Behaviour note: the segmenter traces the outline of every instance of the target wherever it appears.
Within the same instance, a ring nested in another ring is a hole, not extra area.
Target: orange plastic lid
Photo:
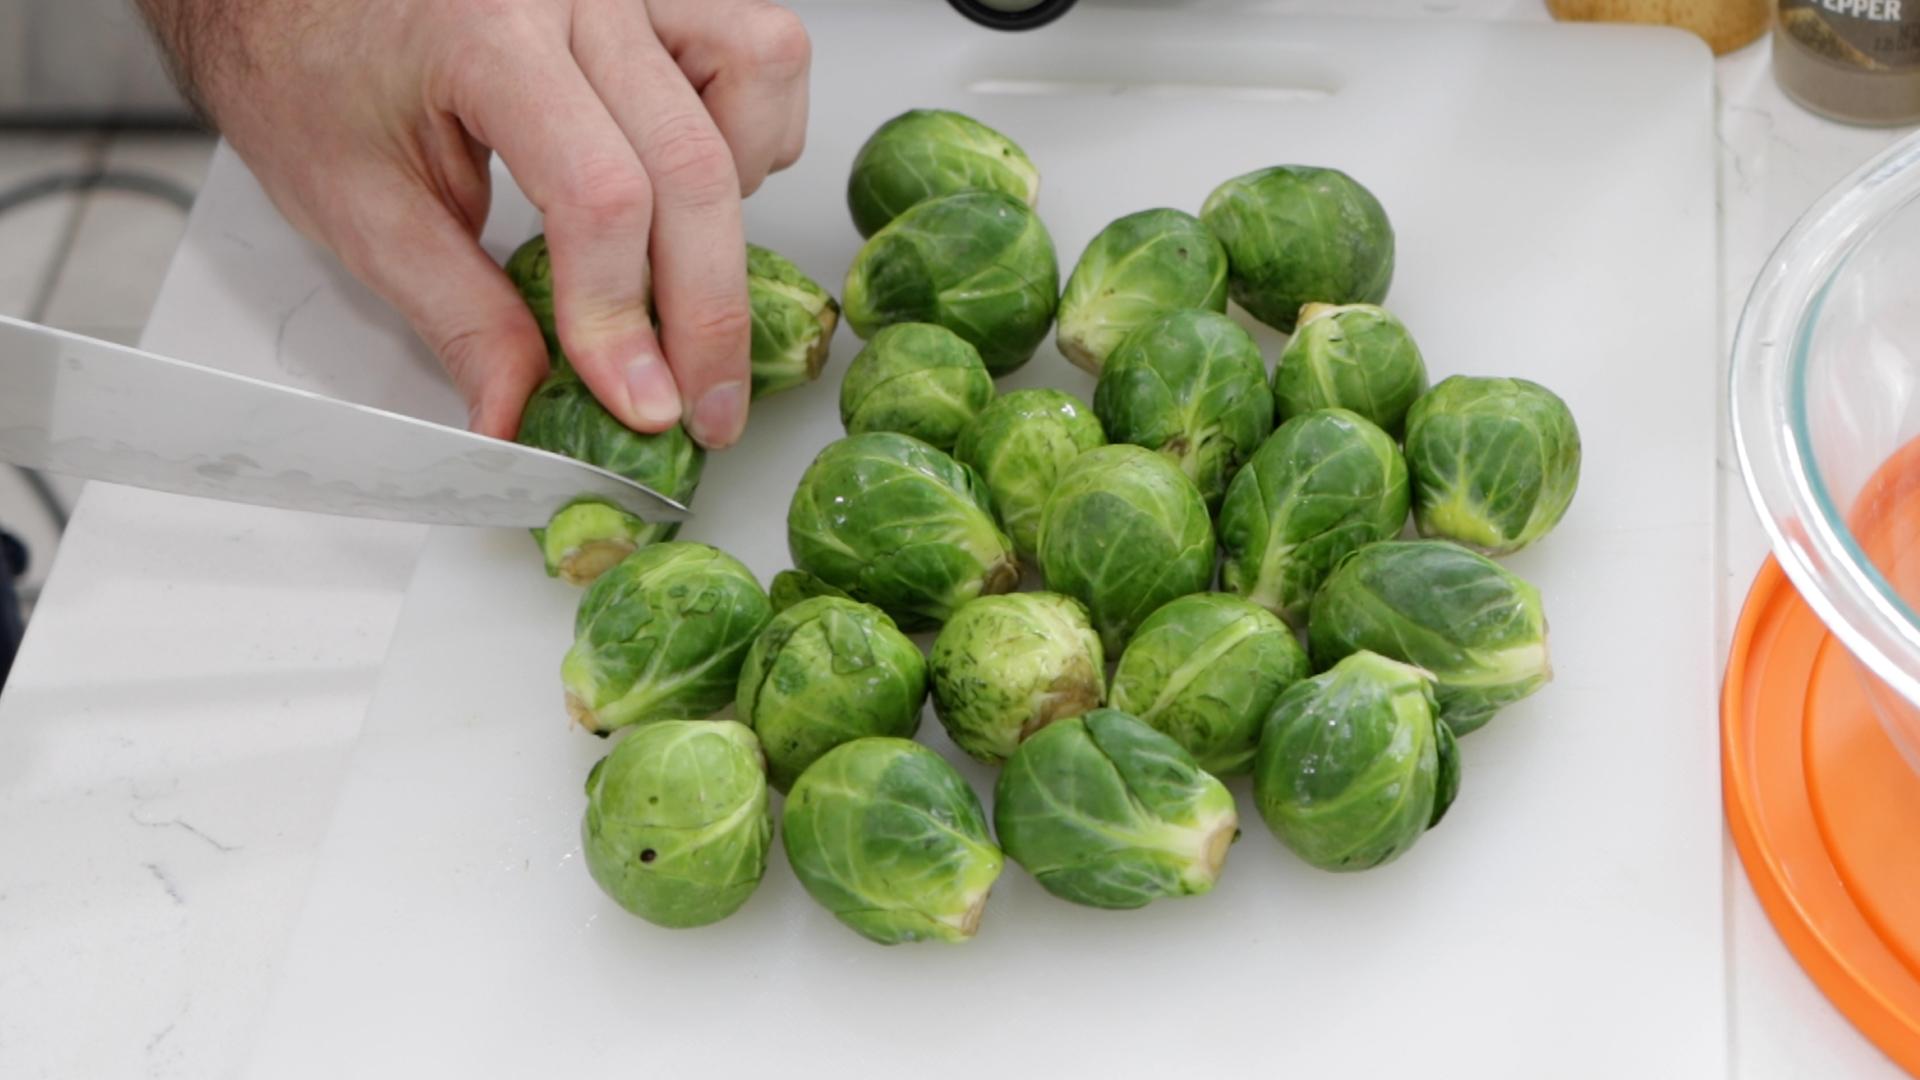
[[[1901,757],[1874,712],[1860,668],[1797,593],[1776,562],[1768,560],[1749,594],[1734,641],[1722,697],[1722,758],[1725,811],[1748,877],[1775,927],[1802,967],[1850,1021],[1901,1067],[1920,1075],[1920,777]],[[1899,500],[1900,512],[1920,517],[1920,500]]]

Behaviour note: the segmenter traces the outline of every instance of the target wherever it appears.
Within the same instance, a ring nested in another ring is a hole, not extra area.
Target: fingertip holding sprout
[[[691,500],[702,474],[707,453],[677,424],[657,434],[636,433],[615,418],[571,371],[562,369],[549,377],[535,392],[524,409],[517,440],[523,444],[564,455],[608,470],[684,504]],[[564,506],[546,528],[533,531],[545,557],[548,574],[576,584],[588,584],[633,550],[675,537],[679,524],[650,524],[599,500],[586,499]]]
[[[816,379],[827,357],[841,311],[834,297],[786,258],[765,247],[748,244],[745,253],[750,320],[750,390],[753,400],[801,385]],[[503,270],[526,302],[540,328],[553,364],[560,371],[571,371],[557,332],[553,270],[547,238],[541,233],[522,244],[508,259]],[[677,407],[672,380],[650,355],[634,364],[630,376],[632,401],[637,409],[655,410],[650,419],[669,424],[673,417],[661,418],[657,410]]]

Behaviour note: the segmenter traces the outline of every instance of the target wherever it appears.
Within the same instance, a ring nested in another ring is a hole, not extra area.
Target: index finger
[[[630,143],[580,71],[557,29],[550,41],[535,35],[520,43],[512,53],[471,67],[457,90],[456,112],[476,137],[496,150],[523,190],[542,212],[553,259],[557,329],[571,364],[596,397],[626,425],[640,431],[661,431],[680,419],[682,395],[654,333],[647,309],[647,253],[654,207],[652,187]]]
[[[689,433],[704,445],[721,448],[738,440],[747,419],[751,317],[748,303],[739,180],[730,148],[690,83],[647,23],[621,0],[585,0],[577,11],[572,48],[587,78],[631,142],[653,186],[654,208],[651,248],[654,293],[664,350],[684,399]]]

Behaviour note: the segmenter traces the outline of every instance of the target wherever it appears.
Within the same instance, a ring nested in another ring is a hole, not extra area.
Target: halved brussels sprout
[[[592,878],[622,907],[656,925],[677,929],[707,925],[733,914],[748,900],[763,878],[773,832],[767,780],[759,747],[751,731],[732,721],[665,721],[634,732],[591,769],[586,786],[588,801],[582,824],[583,853]]]
[[[599,577],[584,593],[576,616],[575,641],[561,666],[568,713],[586,730],[603,736],[620,727],[663,720],[707,718],[733,701],[745,655],[772,615],[768,599],[749,569],[731,556],[704,544],[671,541],[641,549]]]
[[[1196,484],[1210,508],[1218,507],[1233,476],[1273,430],[1273,413],[1264,361],[1253,338],[1229,317],[1214,312],[1188,310],[1165,316],[1134,332],[1111,353],[1096,388],[1093,408],[1110,440],[1146,447],[1166,455]]]
[[[606,410],[578,378],[565,371],[551,375],[533,395],[523,413],[517,441],[595,465],[644,485],[682,504],[689,502],[698,486],[707,453],[677,425],[655,435],[633,432]],[[562,509],[546,529],[533,531],[546,559],[548,573],[576,584],[587,584],[626,554],[655,541],[670,539],[678,532],[678,523],[649,524],[599,500],[582,500]]]
[[[876,333],[850,364],[841,386],[839,414],[848,434],[889,431],[910,435],[942,450],[951,450],[961,431],[987,406],[994,396],[994,382],[973,346],[942,326],[924,323],[905,323],[889,326]]]
[[[796,566],[824,583],[886,611],[903,629],[918,630],[941,624],[965,603],[977,596],[1012,591],[1019,582],[1019,566],[1009,540],[995,524],[982,482],[970,470],[939,450],[909,436],[879,432],[845,437],[822,450],[803,476],[788,512],[788,542]]]
[[[808,383],[817,377],[827,357],[839,317],[839,305],[828,292],[782,255],[750,243],[747,248],[748,293],[751,316],[751,395],[755,399]]]
[[[1234,479],[1220,510],[1219,533],[1226,557],[1222,576],[1225,588],[1277,614],[1295,627],[1303,626],[1314,594],[1340,559],[1363,546],[1398,535],[1406,521],[1410,498],[1406,464],[1393,440],[1376,426],[1347,410],[1331,409],[1305,413],[1282,424]]]
[[[532,531],[542,550],[548,575],[578,586],[585,586],[663,531],[608,502],[594,497],[585,497],[569,503],[556,513],[545,527]]]
[[[1130,334],[1172,312],[1189,309],[1225,312],[1227,301],[1227,256],[1218,239],[1196,218],[1179,210],[1162,208],[1137,212],[1110,223],[1090,242],[1067,281],[1059,306],[1056,340],[1061,352],[1074,364],[1098,376],[1109,354]]]
[[[549,248],[544,234],[538,234],[525,242],[511,254],[504,267],[505,274],[531,310],[545,340],[550,355],[557,356],[562,352],[555,323],[553,281]]]
[[[1563,400],[1541,385],[1523,379],[1454,377],[1442,381],[1414,404],[1408,415],[1406,452],[1413,479],[1415,522],[1422,536],[1446,538],[1494,555],[1514,552],[1545,536],[1561,519],[1575,495],[1581,466],[1581,440],[1573,416]]]
[[[919,649],[880,609],[848,599],[821,596],[803,601],[777,614],[750,648],[739,676],[735,716],[759,735],[773,786],[784,793],[811,763],[837,745],[865,736],[911,737],[918,728],[927,689],[927,664]]]
[[[1428,376],[1421,353],[1402,321],[1383,308],[1370,304],[1331,305],[1311,303],[1302,307],[1300,323],[1280,356],[1271,387],[1279,415],[1284,419],[1322,408],[1343,408],[1357,413],[1397,438],[1403,431],[1409,406],[1428,389]]]
[[[1305,303],[1379,303],[1388,293],[1394,266],[1394,234],[1384,208],[1366,188],[1339,170],[1304,166],[1278,166],[1255,171],[1222,183],[1206,200],[1200,216],[1229,253],[1229,295],[1258,320],[1283,331],[1292,331]]]
[[[1497,710],[1532,694],[1551,680],[1547,622],[1537,590],[1490,559],[1448,542],[1425,540],[1373,544],[1353,554],[1330,576],[1312,604],[1309,637],[1312,659],[1322,668],[1363,649],[1422,668],[1437,677],[1436,694],[1442,717],[1458,736],[1481,727]]]
[[[1044,508],[1039,541],[1040,564],[1048,587],[1084,603],[1109,655],[1123,651],[1139,624],[1165,603],[1180,596],[1206,591],[1213,580],[1216,552],[1214,534],[1205,503],[1193,482],[1164,456],[1137,446],[1118,444],[1085,451],[1068,466]]]
[[[946,110],[918,109],[898,115],[881,126],[856,153],[848,188],[848,204],[861,237],[870,237],[914,205],[930,198],[967,191],[1001,192],[1032,206],[1038,201],[1040,175],[1024,151],[1006,136],[967,116]]]
[[[785,803],[783,837],[788,860],[809,895],[854,931],[882,945],[927,940],[962,942],[973,936],[1005,858],[990,838],[978,796],[954,768],[934,752],[910,740],[873,737],[846,742],[825,754],[800,776]]]
[[[769,587],[769,595],[773,611],[778,614],[806,600],[824,596],[851,599],[844,591],[827,584],[810,574],[795,570],[782,570],[775,575]]]
[[[1282,694],[1264,730],[1255,767],[1255,796],[1261,815],[1274,835],[1309,864],[1330,871],[1358,871],[1385,864],[1406,852],[1444,813],[1458,782],[1458,764],[1446,726],[1437,719],[1432,677],[1423,670],[1361,651],[1342,660],[1328,672],[1295,685]]]
[[[1021,593],[978,598],[961,608],[941,631],[931,650],[932,690],[936,712],[957,747],[986,764],[1002,763],[1025,738],[1056,720],[1098,708],[1105,695],[1105,660],[1100,640],[1079,602],[1052,593]]]
[[[1159,898],[1206,894],[1214,887],[1239,827],[1233,795],[1174,741],[1121,711],[1102,709],[1052,724],[1024,742],[1009,760],[995,787],[994,826],[1008,856],[1028,870],[1049,893],[1076,903],[1107,909],[1135,909]]]
[[[1043,224],[1025,203],[1001,193],[973,191],[930,199],[910,208],[866,242],[849,270],[843,293],[845,315],[859,337],[869,339],[885,326],[906,322],[936,323],[950,329],[975,347],[992,375],[1006,375],[1024,365],[1047,335],[1060,291],[1054,246]]]
[[[1084,451],[1107,444],[1106,436],[1089,408],[1071,395],[1054,389],[1022,389],[994,399],[961,433],[953,454],[985,479],[995,513],[1023,562],[1036,560],[1041,513],[1064,468]]]
[[[1154,612],[1140,626],[1120,660],[1112,683],[1111,704],[1175,740],[1213,775],[1229,776],[1250,770],[1262,726],[1280,692],[1311,673],[1309,660],[1291,630],[1272,613],[1241,598],[1206,592],[1173,600]]]

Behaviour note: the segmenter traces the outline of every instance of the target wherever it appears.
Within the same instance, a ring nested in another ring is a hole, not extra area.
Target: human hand
[[[549,368],[545,347],[531,314],[477,240],[490,205],[489,157],[495,151],[544,217],[554,270],[559,337],[579,376],[614,415],[639,431],[660,431],[683,417],[695,440],[719,448],[738,439],[749,407],[749,327],[740,198],[801,154],[806,124],[810,42],[794,14],[760,0],[138,0],[174,58],[183,83],[252,169],[281,212],[405,315],[465,393],[474,430],[510,439],[526,400]],[[648,263],[661,330],[656,338],[646,306]]]

